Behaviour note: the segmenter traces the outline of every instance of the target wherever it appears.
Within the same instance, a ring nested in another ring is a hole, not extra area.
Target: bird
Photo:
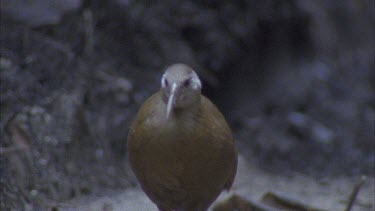
[[[160,90],[147,99],[137,113],[133,122],[130,127],[127,141],[128,157],[130,165],[143,191],[160,211],[205,211],[217,198],[223,190],[229,191],[233,183],[237,169],[237,150],[232,132],[224,116],[219,110],[208,98],[201,94],[202,84],[196,72],[187,65],[179,63],[168,67],[162,77]]]

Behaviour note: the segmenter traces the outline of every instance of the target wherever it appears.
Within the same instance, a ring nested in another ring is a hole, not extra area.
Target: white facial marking
[[[192,88],[196,90],[199,89],[201,89],[201,82],[197,74],[193,71],[191,74],[192,75],[191,79],[192,83]]]
[[[166,80],[165,82],[166,78],[166,74],[167,73],[163,74],[161,81],[161,85],[164,89],[166,86]]]

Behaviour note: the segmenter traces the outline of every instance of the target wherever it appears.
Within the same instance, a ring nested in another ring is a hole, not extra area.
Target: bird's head
[[[189,66],[182,64],[175,64],[169,67],[168,67],[163,76],[161,82],[161,89],[163,96],[163,100],[167,106],[167,112],[166,110],[167,119],[169,119],[175,109],[182,109],[187,108],[195,104],[199,103],[201,91],[201,82],[197,74]]]

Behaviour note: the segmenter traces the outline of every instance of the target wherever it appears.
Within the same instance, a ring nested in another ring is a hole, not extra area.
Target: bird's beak
[[[171,88],[171,92],[168,99],[167,108],[166,116],[167,120],[168,120],[170,116],[173,109],[173,107],[175,103],[175,97],[177,88],[177,84],[175,83],[173,83]]]

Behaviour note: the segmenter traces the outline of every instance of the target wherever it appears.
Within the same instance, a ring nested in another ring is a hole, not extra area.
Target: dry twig
[[[345,210],[346,211],[350,211],[357,197],[359,191],[364,182],[368,179],[367,178],[366,176],[362,176],[360,181],[354,186],[350,196],[349,199],[348,204]]]

